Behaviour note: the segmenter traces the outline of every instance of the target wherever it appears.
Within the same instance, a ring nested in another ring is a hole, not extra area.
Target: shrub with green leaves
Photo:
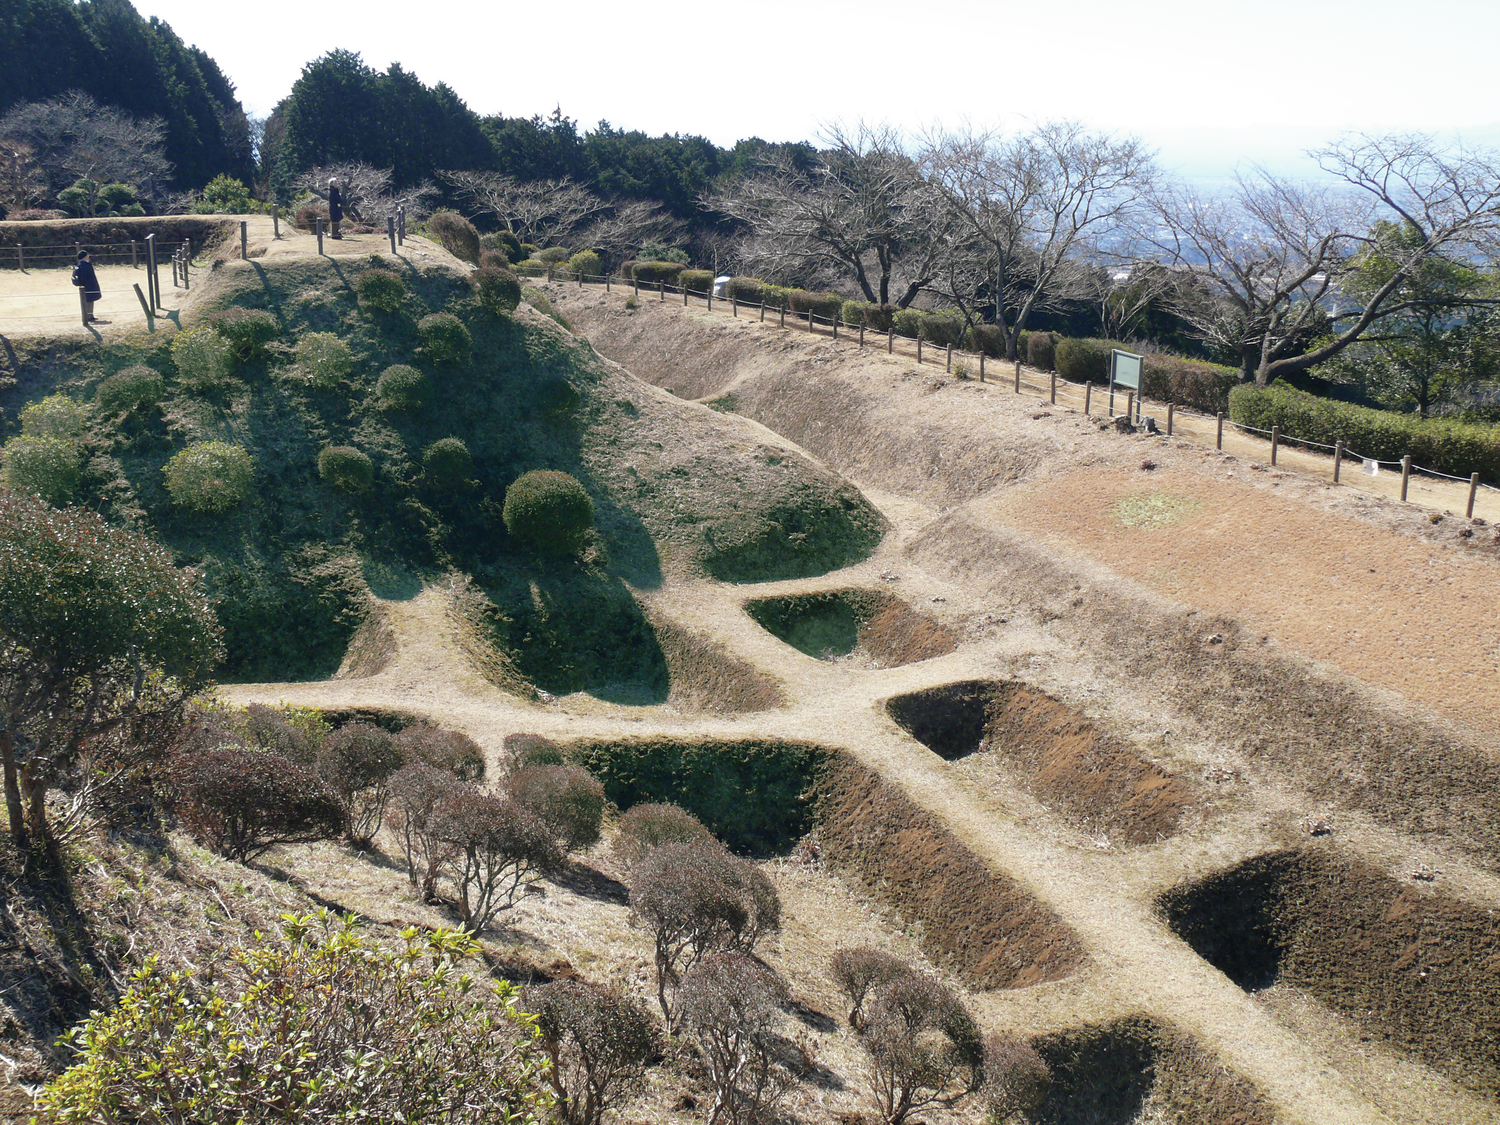
[[[1058,341],[1055,348],[1054,365],[1059,375],[1072,382],[1104,383],[1108,381],[1111,352],[1117,343],[1106,340],[1068,337]]]
[[[472,467],[472,457],[465,443],[457,437],[446,437],[427,446],[423,453],[424,471],[431,482],[441,487],[450,488],[460,486],[468,480]]]
[[[1267,430],[1279,426],[1283,436],[1332,445],[1341,440],[1353,455],[1395,462],[1408,453],[1416,465],[1463,477],[1477,471],[1484,482],[1500,482],[1500,428],[1484,425],[1469,425],[1438,419],[1423,419],[1414,414],[1366,408],[1308,394],[1278,381],[1264,388],[1244,383],[1229,393],[1229,416],[1235,423]]]
[[[763,286],[762,293],[762,301],[769,308],[778,309],[789,309],[792,290],[786,287],[768,284]]]
[[[421,354],[431,362],[447,364],[460,364],[467,361],[472,347],[472,335],[462,321],[452,313],[440,312],[422,318],[418,323],[419,335],[422,341]]]
[[[561,556],[578,554],[593,523],[594,503],[577,479],[567,473],[547,470],[533,470],[522,475],[507,488],[503,509],[503,519],[510,534],[530,547],[544,554]]]
[[[921,338],[921,326],[925,315],[922,311],[913,309],[900,309],[893,314],[892,323],[896,335],[910,339]]]
[[[556,266],[567,261],[571,255],[570,249],[562,246],[553,246],[539,251],[535,256],[537,260],[550,265]]]
[[[715,278],[714,273],[709,270],[683,270],[679,275],[679,284],[688,291],[699,295],[709,293],[712,289]]]
[[[981,353],[990,358],[1004,358],[1006,351],[1007,343],[1005,330],[998,324],[974,324],[965,335],[964,346],[967,350]]]
[[[470,221],[451,211],[439,211],[431,216],[426,223],[427,231],[450,253],[461,260],[477,264],[481,248],[479,233]]]
[[[87,424],[88,410],[86,405],[61,394],[52,394],[25,407],[21,414],[21,433],[29,437],[52,437],[72,440],[81,437]]]
[[[50,436],[31,436],[23,434],[6,442],[0,454],[0,483],[15,492],[38,496],[54,505],[60,505],[70,499],[78,487],[83,456],[82,449],[78,442],[65,438]]]
[[[1195,408],[1208,413],[1227,412],[1230,392],[1239,384],[1239,372],[1237,368],[1158,353],[1146,352],[1143,357],[1142,394],[1155,399]]]
[[[832,323],[840,314],[843,304],[842,296],[829,292],[811,292],[799,289],[794,289],[789,292],[789,308],[793,311],[805,314],[810,313],[821,323]]]
[[[264,353],[266,345],[276,338],[281,328],[275,316],[267,310],[232,306],[210,315],[208,323],[228,341],[237,359],[241,362],[249,362],[260,358]]]
[[[858,328],[865,324],[864,312],[866,303],[858,301],[845,301],[841,307],[840,314],[841,323],[852,328]]]
[[[136,364],[102,380],[96,392],[96,403],[99,409],[108,415],[115,416],[134,410],[148,410],[159,403],[166,395],[165,380],[158,372],[144,365]]]
[[[520,260],[523,256],[522,248],[518,239],[508,230],[486,234],[481,237],[481,247],[486,250],[494,251],[504,255],[506,264]]]
[[[726,285],[725,291],[726,296],[745,304],[758,304],[763,300],[766,284],[762,279],[751,277],[732,277]]]
[[[398,410],[403,411],[417,409],[425,399],[427,391],[426,379],[421,371],[408,365],[397,364],[386,368],[378,378],[376,388],[378,405],[383,410]]]
[[[685,267],[681,263],[666,261],[638,261],[634,267],[634,278],[642,283],[675,285]]]
[[[385,313],[394,313],[400,310],[405,299],[407,291],[405,280],[397,272],[384,268],[370,268],[361,272],[355,280],[355,288],[359,307]]]
[[[447,929],[406,928],[396,941],[383,945],[347,917],[322,912],[283,919],[281,941],[265,938],[228,953],[201,976],[164,970],[153,957],[132,980],[130,989],[108,1013],[95,1014],[67,1039],[78,1060],[40,1095],[45,1118],[60,1125],[106,1122],[441,1121],[454,1125],[537,1124],[552,1117],[547,1062],[530,1017],[517,1010],[518,991],[510,983],[475,980],[464,967],[480,950],[472,938]]]
[[[1057,348],[1060,338],[1056,333],[1041,331],[1026,333],[1024,357],[1028,365],[1041,370],[1050,371],[1055,369]]]
[[[578,766],[543,765],[524,768],[511,774],[506,784],[510,798],[536,814],[553,833],[559,847],[566,851],[586,851],[600,840],[602,818],[605,802],[603,789],[598,781]]]
[[[307,384],[317,389],[330,390],[338,386],[352,371],[353,362],[351,349],[339,336],[330,332],[314,332],[303,336],[297,343],[295,351],[295,368]]]
[[[584,250],[575,254],[568,260],[567,265],[568,270],[576,274],[582,275],[586,278],[595,278],[601,276],[604,272],[603,260],[597,252],[590,250]]]
[[[503,251],[489,249],[481,250],[478,266],[484,268],[509,269],[512,263]]]
[[[218,513],[228,511],[239,505],[248,493],[254,474],[254,463],[250,454],[240,446],[223,442],[212,441],[193,444],[175,454],[163,468],[167,489],[175,504],[189,511],[199,513]]]
[[[872,330],[884,333],[890,332],[894,324],[894,319],[898,311],[896,306],[888,304],[873,304],[866,304],[864,309],[866,325]]]
[[[959,314],[943,312],[945,313],[931,313],[923,317],[921,326],[922,336],[925,341],[940,347],[961,347],[966,327],[964,320]]]
[[[201,392],[219,389],[229,377],[234,363],[234,350],[227,339],[212,326],[201,325],[179,333],[172,342],[171,351],[180,381],[191,390]]]
[[[643,261],[661,261],[675,263],[685,267],[690,264],[690,258],[686,251],[676,247],[669,247],[665,243],[655,240],[644,243],[640,248],[638,258]]]
[[[334,446],[324,448],[318,455],[317,462],[319,477],[340,493],[356,495],[368,492],[374,481],[374,466],[369,456],[353,446]]]
[[[515,310],[521,299],[521,286],[516,274],[508,268],[483,266],[469,274],[469,283],[481,305],[493,314],[509,314]]]

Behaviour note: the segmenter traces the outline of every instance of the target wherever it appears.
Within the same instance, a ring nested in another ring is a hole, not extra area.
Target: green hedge
[[[921,311],[912,309],[900,309],[893,313],[893,325],[895,333],[899,336],[910,338],[920,338],[922,322],[924,315]]]
[[[963,347],[970,351],[979,352],[990,358],[1003,358],[1006,350],[1006,332],[997,324],[976,324],[969,329],[965,336]]]
[[[1023,355],[1028,365],[1041,370],[1050,371],[1055,369],[1056,353],[1059,338],[1057,334],[1045,331],[1023,333],[1023,346],[1018,349],[1018,354]]]
[[[640,261],[633,265],[633,277],[640,282],[653,284],[664,282],[669,285],[675,285],[685,267],[679,263],[662,261]]]
[[[822,323],[831,323],[839,317],[843,304],[843,296],[829,292],[812,292],[799,289],[791,289],[788,293],[789,307],[791,311],[804,314],[811,313]]]
[[[683,270],[679,275],[679,281],[682,287],[693,293],[700,294],[706,294],[711,291],[714,280],[714,272],[707,270]]]
[[[1146,353],[1144,357],[1143,395],[1164,402],[1171,402],[1208,413],[1227,411],[1231,392],[1239,383],[1239,369],[1156,353]]]
[[[1416,415],[1371,409],[1314,396],[1278,382],[1262,389],[1250,383],[1236,387],[1228,396],[1230,419],[1236,423],[1267,430],[1278,425],[1284,436],[1331,445],[1341,440],[1353,454],[1393,462],[1409,454],[1416,465],[1462,477],[1477,471],[1483,481],[1500,484],[1500,428],[1456,423],[1438,419],[1422,419]]]
[[[865,320],[867,327],[875,331],[886,333],[891,331],[897,310],[896,306],[889,304],[877,304],[873,303],[865,305]]]
[[[763,299],[766,284],[762,279],[751,277],[732,277],[726,286],[726,296],[741,303],[758,305]]]
[[[923,314],[921,321],[921,331],[923,340],[939,347],[961,347],[965,333],[966,327],[963,317],[953,313],[934,313]]]

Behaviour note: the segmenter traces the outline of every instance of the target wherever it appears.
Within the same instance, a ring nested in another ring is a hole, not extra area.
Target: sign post
[[[1143,365],[1143,356],[1112,348],[1110,363],[1110,386],[1109,415],[1113,418],[1115,389],[1117,386],[1133,392],[1130,400],[1132,404],[1140,399]]]

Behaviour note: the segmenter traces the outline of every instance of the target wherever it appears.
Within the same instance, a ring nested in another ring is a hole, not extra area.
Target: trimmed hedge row
[[[1353,454],[1393,462],[1408,454],[1421,467],[1460,476],[1477,471],[1484,482],[1500,483],[1500,428],[1456,423],[1440,419],[1422,419],[1416,415],[1371,409],[1307,394],[1278,381],[1263,389],[1252,384],[1240,385],[1228,394],[1230,419],[1236,423],[1268,430],[1277,425],[1285,436],[1331,445],[1341,440]]]

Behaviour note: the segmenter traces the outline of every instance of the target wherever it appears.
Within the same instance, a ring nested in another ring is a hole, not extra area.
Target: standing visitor
[[[330,178],[328,188],[328,195],[329,215],[331,227],[331,238],[336,239],[341,239],[340,226],[343,216],[343,203],[339,184],[337,178]]]
[[[73,285],[81,289],[84,303],[83,318],[85,323],[93,323],[96,319],[93,315],[94,303],[103,297],[96,274],[87,251],[79,250],[71,281]]]

